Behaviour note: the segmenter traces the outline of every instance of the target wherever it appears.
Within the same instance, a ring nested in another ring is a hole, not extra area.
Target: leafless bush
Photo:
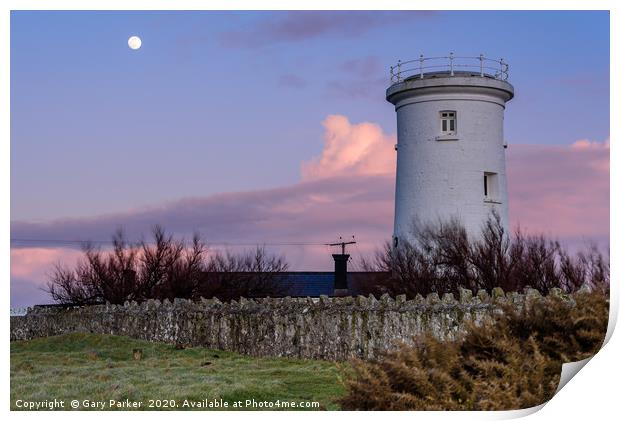
[[[55,301],[65,304],[92,304],[108,301],[112,303],[121,303],[128,299],[137,299],[139,289],[134,276],[138,263],[136,246],[129,245],[124,239],[123,232],[119,229],[113,236],[113,250],[109,253],[105,254],[91,243],[84,244],[84,258],[78,262],[74,271],[59,264],[56,265],[47,285],[47,291]]]
[[[526,235],[519,231],[509,238],[497,213],[493,213],[484,224],[480,236],[474,239],[469,238],[463,226],[456,219],[415,228],[412,242],[401,241],[396,250],[388,243],[370,259],[362,259],[362,270],[378,273],[374,280],[361,287],[361,293],[381,294],[386,292],[392,295],[405,294],[412,296],[418,293],[425,295],[431,292],[443,293],[448,292],[457,293],[460,286],[475,291],[481,289],[490,290],[495,287],[500,287],[506,291],[520,291],[529,286],[546,293],[552,288],[557,287],[569,292],[575,291],[585,284],[594,285],[609,285],[609,262],[595,246],[574,256],[569,255],[558,242],[541,235]]]
[[[162,299],[212,297],[223,299],[280,295],[283,291],[282,285],[277,282],[276,273],[286,271],[288,266],[283,257],[269,255],[262,246],[253,251],[241,254],[217,253],[207,257],[207,247],[196,233],[189,244],[181,240],[176,240],[159,225],[152,229],[153,242],[142,241],[136,244],[129,244],[120,230],[114,233],[112,251],[103,251],[92,244],[84,245],[84,258],[72,269],[56,264],[45,289],[55,301],[65,304],[94,304],[107,302],[121,304],[128,300],[140,301],[151,298]]]
[[[164,230],[157,226],[153,232],[155,241],[153,246],[142,241],[140,257],[141,261],[139,277],[142,281],[140,286],[142,291],[141,298],[167,298],[171,299],[178,298],[193,298],[199,286],[205,266],[206,247],[198,234],[194,234],[190,247],[181,241],[176,241],[170,236],[166,236]]]
[[[561,277],[563,284],[563,289],[570,291],[576,290],[585,283],[589,284],[594,287],[607,291],[609,287],[610,275],[610,263],[598,249],[595,244],[590,244],[586,250],[578,252],[576,256],[571,256],[563,250],[559,251],[560,259],[560,267]]]
[[[286,286],[279,282],[277,275],[288,270],[288,265],[283,256],[269,255],[263,247],[257,247],[253,250],[238,254],[233,254],[229,252],[217,253],[211,256],[206,267],[204,281],[200,288],[200,295],[209,298],[215,297],[225,301],[242,297],[248,298],[253,297],[279,296],[284,295],[288,292]]]

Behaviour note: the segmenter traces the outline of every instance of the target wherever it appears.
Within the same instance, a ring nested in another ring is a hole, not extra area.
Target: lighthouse
[[[414,60],[398,62],[390,71],[391,83],[386,92],[386,99],[395,106],[397,117],[397,161],[393,244],[397,248],[399,243],[412,240],[416,226],[457,219],[472,237],[476,237],[492,211],[496,211],[508,233],[508,201],[505,162],[505,142],[503,132],[504,112],[506,104],[514,95],[514,88],[508,81],[508,65],[503,59],[495,60],[484,56],[460,57],[451,54],[444,57],[420,57]]]

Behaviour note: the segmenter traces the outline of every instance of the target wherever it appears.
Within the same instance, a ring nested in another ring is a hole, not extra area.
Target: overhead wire
[[[232,241],[226,242],[217,242],[205,241],[205,245],[220,246],[258,246],[262,245],[267,246],[326,246],[325,242],[309,242],[300,241],[296,242],[278,241],[256,241],[236,242]],[[90,243],[93,244],[113,244],[113,240],[72,239],[51,239],[47,238],[43,239],[25,238],[10,238],[11,243],[34,244],[38,243],[41,244],[77,245]],[[129,244],[141,242],[142,241],[133,241],[125,240],[125,243]]]

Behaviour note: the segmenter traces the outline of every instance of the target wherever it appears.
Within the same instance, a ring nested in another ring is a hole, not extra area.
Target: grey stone
[[[459,288],[459,301],[463,304],[470,304],[472,301],[473,296],[473,292],[469,289],[463,288]]]
[[[417,305],[422,305],[426,303],[426,302],[423,296],[419,293],[415,295],[414,302]]]
[[[445,293],[442,298],[442,302],[445,304],[455,304],[456,302],[452,293]]]
[[[592,292],[592,289],[588,284],[584,283],[579,289],[577,292],[577,294],[587,294]]]
[[[428,295],[426,298],[426,303],[430,305],[432,305],[439,304],[441,301],[438,294],[433,292],[433,293],[428,294]]]
[[[505,296],[505,294],[502,288],[498,287],[494,287],[496,288],[493,288],[491,294],[492,298],[496,299],[499,298],[504,298]]]
[[[383,295],[380,302],[374,297],[344,297],[337,300],[324,296],[319,299],[281,299],[275,298],[251,300],[241,298],[236,304],[222,303],[218,299],[193,301],[176,299],[173,306],[167,299],[160,305],[155,305],[158,301],[149,300],[139,304],[113,305],[105,304],[64,309],[58,308],[35,307],[23,316],[10,316],[10,340],[25,340],[79,331],[127,336],[139,339],[227,350],[254,356],[341,360],[352,358],[373,358],[403,342],[414,346],[417,335],[428,332],[441,340],[454,339],[465,332],[468,319],[478,324],[490,321],[499,308],[499,303],[488,299],[487,293],[482,291],[470,301],[456,301],[451,294],[445,294],[442,302],[437,294],[430,294],[425,298],[418,295],[411,302],[401,295],[395,299]],[[508,293],[507,304],[519,306],[526,301],[524,294]],[[534,290],[526,292],[532,297],[538,294],[539,299],[547,299]],[[554,296],[561,292],[551,291]]]

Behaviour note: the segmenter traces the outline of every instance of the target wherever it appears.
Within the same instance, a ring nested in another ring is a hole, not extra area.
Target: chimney
[[[348,295],[347,269],[347,265],[350,255],[342,253],[343,254],[331,254],[334,259],[335,266],[334,273],[334,296],[344,296]]]
[[[332,254],[335,263],[334,280],[334,296],[345,296],[349,295],[347,277],[347,263],[350,255],[345,253],[346,245],[356,244],[355,238],[353,235],[351,241],[343,241],[341,236],[340,238],[340,242],[325,244],[329,246],[336,246],[341,247],[341,254]]]

